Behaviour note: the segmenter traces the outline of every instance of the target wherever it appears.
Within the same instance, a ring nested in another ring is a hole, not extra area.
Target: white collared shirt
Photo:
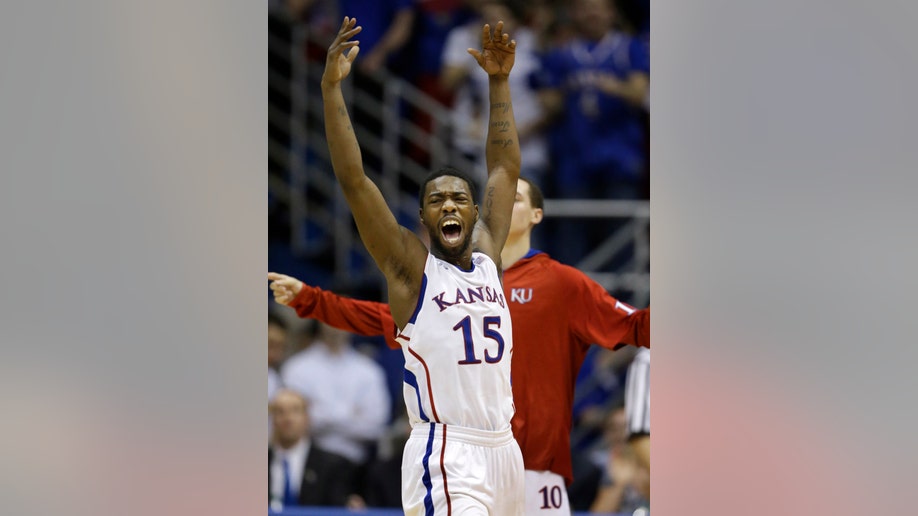
[[[309,400],[310,436],[322,449],[334,453],[359,464],[367,460],[367,445],[379,439],[386,430],[391,408],[391,402],[384,371],[378,363],[354,349],[349,345],[335,354],[322,341],[315,341],[311,346],[289,358],[281,370],[281,380],[285,386],[299,392]]]
[[[310,448],[310,442],[304,438],[299,441],[296,445],[289,449],[285,450],[276,445],[272,445],[273,453],[273,459],[269,467],[269,473],[271,477],[271,499],[283,502],[284,496],[284,459],[287,459],[290,478],[290,485],[294,498],[298,499],[306,462]]]

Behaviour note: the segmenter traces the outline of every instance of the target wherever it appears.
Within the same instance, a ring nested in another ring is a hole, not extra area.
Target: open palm
[[[359,41],[349,41],[349,39],[361,31],[362,27],[356,26],[356,18],[345,17],[338,34],[328,49],[325,71],[324,70],[323,80],[330,84],[338,83],[346,77],[350,72],[354,60],[359,52]]]
[[[515,40],[511,40],[509,34],[503,32],[503,22],[499,20],[493,33],[489,24],[485,24],[482,30],[482,50],[468,49],[469,54],[473,56],[484,71],[491,76],[508,76],[513,66],[515,58]]]

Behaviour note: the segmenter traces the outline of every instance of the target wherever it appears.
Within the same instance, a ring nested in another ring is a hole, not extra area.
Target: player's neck
[[[527,254],[531,247],[531,241],[529,231],[517,238],[508,238],[501,253],[502,266],[505,271]]]
[[[435,247],[430,250],[434,255],[437,258],[453,265],[459,268],[459,269],[467,271],[471,269],[472,265],[472,256],[473,250],[470,245],[468,248],[459,254],[453,255],[444,253],[443,250]]]

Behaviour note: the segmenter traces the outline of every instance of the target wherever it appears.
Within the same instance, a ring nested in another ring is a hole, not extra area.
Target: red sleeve
[[[569,297],[571,301],[568,306],[572,332],[585,342],[594,343],[613,350],[620,343],[650,348],[650,313],[649,308],[637,310],[611,296],[604,288],[580,271],[572,268],[565,267],[567,279],[564,284],[576,287],[571,290],[577,295]]]
[[[643,347],[650,348],[650,306],[646,307],[648,308],[635,311],[630,317],[635,319],[634,341],[628,343]]]
[[[365,336],[374,336],[383,335],[388,346],[393,349],[400,349],[400,345],[395,340],[397,330],[388,305],[383,303],[347,298],[306,284],[289,305],[302,318],[313,318],[336,328]]]

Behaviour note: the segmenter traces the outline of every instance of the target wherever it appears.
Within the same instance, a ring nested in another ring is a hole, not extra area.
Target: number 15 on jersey
[[[484,324],[483,337],[494,341],[498,344],[496,354],[492,356],[488,349],[485,347],[483,354],[485,362],[490,363],[496,363],[501,360],[504,350],[505,345],[503,337],[495,328],[500,328],[502,319],[498,316],[488,316],[483,319]],[[477,358],[474,339],[472,333],[471,316],[467,316],[453,327],[454,331],[461,331],[463,335],[465,356],[464,360],[458,361],[458,364],[464,365],[482,363],[481,359]]]

